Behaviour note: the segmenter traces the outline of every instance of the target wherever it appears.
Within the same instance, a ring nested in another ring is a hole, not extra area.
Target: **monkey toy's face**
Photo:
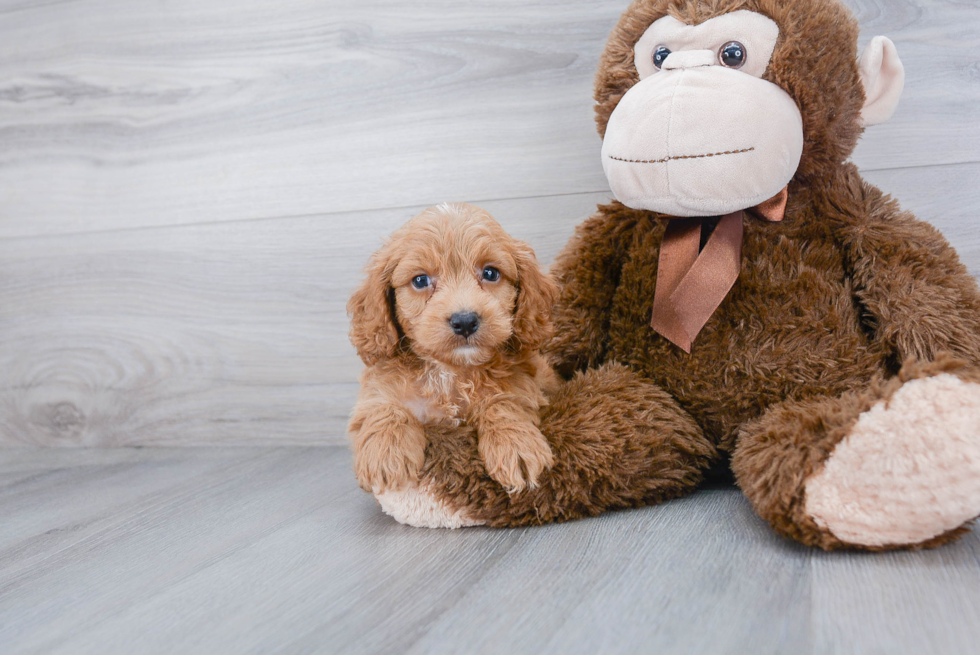
[[[803,120],[794,100],[781,87],[762,79],[780,33],[776,22],[760,14],[740,9],[693,26],[666,15],[653,23],[634,46],[634,61],[640,80],[621,100],[609,120],[602,151],[603,166],[616,197],[629,206],[683,216],[717,215],[758,204],[777,194],[793,178],[803,150]]]
[[[714,2],[710,0],[636,0],[612,35],[597,85],[600,131],[604,131],[602,163],[614,195],[628,207],[687,217],[719,215],[757,205],[779,194],[793,178],[809,153],[811,170],[822,156],[837,164],[851,151],[862,126],[886,119],[894,109],[902,84],[902,70],[892,43],[880,37],[873,41],[859,68],[855,55],[856,32],[850,22],[841,24],[820,13],[835,12],[837,0]],[[775,18],[753,9],[768,10]],[[817,99],[822,92],[830,102]]]

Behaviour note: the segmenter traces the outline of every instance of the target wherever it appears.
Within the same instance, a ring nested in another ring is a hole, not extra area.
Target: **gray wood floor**
[[[580,222],[608,197],[592,115],[591,86],[601,48],[627,0],[180,0],[60,0],[56,2],[0,0],[0,371],[0,444],[23,446],[340,444],[361,366],[348,343],[344,305],[367,258],[386,235],[426,205],[461,200],[484,204],[509,230],[528,240],[548,263]],[[973,272],[980,272],[980,237],[975,227],[980,206],[980,4],[958,0],[849,0],[862,24],[862,44],[880,32],[896,41],[909,77],[902,103],[891,122],[868,130],[854,157],[866,176],[945,232]]]
[[[669,504],[561,525],[519,530],[465,529],[457,531],[419,530],[395,524],[355,485],[345,448],[59,449],[0,451],[0,653],[192,653],[309,652],[350,653],[975,653],[980,646],[980,532],[939,550],[865,555],[815,552],[774,536],[733,487],[713,487]]]
[[[774,536],[733,487],[711,487],[680,501],[569,524],[518,530],[418,530],[395,524],[353,483],[347,450],[336,448],[64,449],[5,451],[0,458],[0,652],[54,653],[277,652],[385,653],[397,652],[588,653],[971,653],[980,642],[980,532],[940,550],[869,555],[815,552]]]

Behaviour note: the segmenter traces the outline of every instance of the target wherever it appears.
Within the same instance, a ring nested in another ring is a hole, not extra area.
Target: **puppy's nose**
[[[473,312],[458,312],[451,315],[449,319],[449,323],[455,334],[465,337],[467,337],[477,331],[479,324],[479,318],[477,314]]]

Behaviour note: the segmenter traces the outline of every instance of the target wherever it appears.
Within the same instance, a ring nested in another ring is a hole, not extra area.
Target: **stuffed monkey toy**
[[[635,0],[611,32],[594,85],[603,166],[616,199],[580,226],[551,269],[563,289],[555,309],[556,332],[547,352],[565,381],[542,413],[540,426],[555,454],[537,489],[509,494],[482,470],[472,429],[429,429],[425,464],[418,483],[377,496],[383,509],[405,523],[434,527],[531,525],[580,518],[613,509],[656,503],[694,491],[711,465],[729,460],[737,482],[757,512],[777,533],[820,548],[882,549],[936,546],[958,537],[980,512],[980,290],[944,237],[864,180],[848,159],[864,127],[891,117],[905,78],[893,43],[875,37],[858,59],[856,20],[838,0]]]

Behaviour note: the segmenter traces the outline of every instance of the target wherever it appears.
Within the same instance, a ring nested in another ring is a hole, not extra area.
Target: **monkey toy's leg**
[[[455,527],[480,524],[501,527],[541,524],[592,516],[608,510],[655,503],[692,492],[701,480],[703,471],[718,454],[690,416],[666,393],[621,365],[609,364],[581,373],[562,385],[542,412],[540,428],[554,452],[554,466],[539,477],[540,487],[510,495],[487,475],[477,451],[477,437],[472,427],[428,429],[429,444],[420,483],[416,489],[377,495],[382,509],[404,523],[427,527]]]
[[[762,417],[742,427],[731,463],[739,484],[759,514],[780,534],[823,549],[856,548],[871,550],[933,547],[953,540],[965,531],[967,522],[980,515],[980,371],[952,358],[942,357],[931,363],[907,362],[895,378],[837,398],[824,397],[800,402],[789,401],[769,408]]]

